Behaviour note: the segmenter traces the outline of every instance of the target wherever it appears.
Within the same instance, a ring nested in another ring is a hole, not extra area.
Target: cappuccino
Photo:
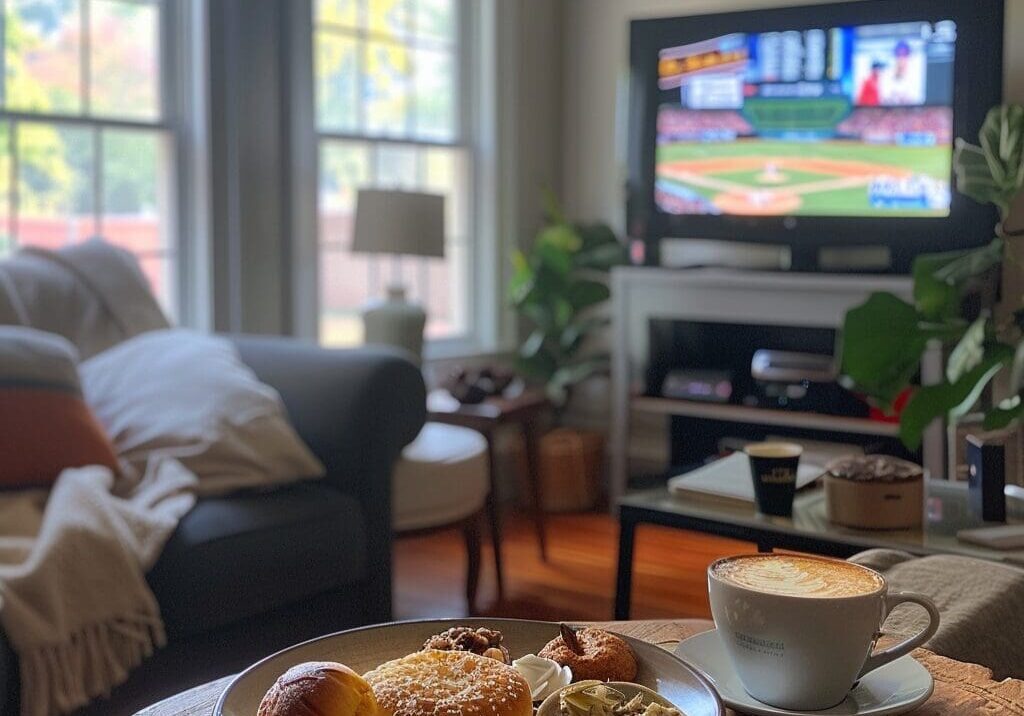
[[[789,555],[766,554],[762,555],[751,555],[721,560],[713,565],[712,576],[731,584],[764,593],[786,596],[820,598],[840,598],[871,594],[883,588],[885,582],[878,574],[860,566],[840,561]]]

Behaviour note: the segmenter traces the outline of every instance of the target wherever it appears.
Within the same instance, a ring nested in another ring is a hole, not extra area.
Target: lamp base
[[[422,362],[423,333],[426,320],[426,314],[422,307],[407,300],[405,286],[394,284],[387,287],[387,298],[370,300],[361,309],[364,331],[364,342],[368,344],[382,344],[401,348],[410,353],[417,363]]]

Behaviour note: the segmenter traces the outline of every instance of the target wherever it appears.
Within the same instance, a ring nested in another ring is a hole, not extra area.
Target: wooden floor
[[[551,515],[548,522],[548,563],[541,562],[533,526],[524,515],[516,514],[505,517],[504,544],[506,599],[497,603],[492,553],[485,547],[477,612],[485,615],[552,620],[600,620],[612,618],[618,533],[617,522],[606,513]],[[735,553],[755,551],[753,544],[715,538],[702,534],[643,525],[637,531],[632,618],[709,617],[704,570],[713,559]],[[467,616],[464,594],[465,574],[465,551],[460,532],[452,530],[419,537],[399,538],[395,551],[395,618],[400,619]]]

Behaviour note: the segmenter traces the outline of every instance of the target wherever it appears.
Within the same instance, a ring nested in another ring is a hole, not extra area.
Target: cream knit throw
[[[0,493],[0,621],[20,660],[22,716],[50,716],[69,712],[108,692],[166,640],[158,606],[144,578],[180,519],[194,505],[195,476],[173,459],[155,457],[138,480],[116,479],[107,468],[91,467],[64,470],[48,495],[44,492]]]

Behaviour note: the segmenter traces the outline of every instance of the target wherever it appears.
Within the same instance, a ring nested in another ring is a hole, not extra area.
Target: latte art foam
[[[881,577],[871,571],[859,566],[838,561],[816,559],[787,555],[753,555],[720,561],[713,568],[714,576],[728,583],[757,591],[788,596],[827,598],[848,597],[872,593],[880,589],[884,583]]]

